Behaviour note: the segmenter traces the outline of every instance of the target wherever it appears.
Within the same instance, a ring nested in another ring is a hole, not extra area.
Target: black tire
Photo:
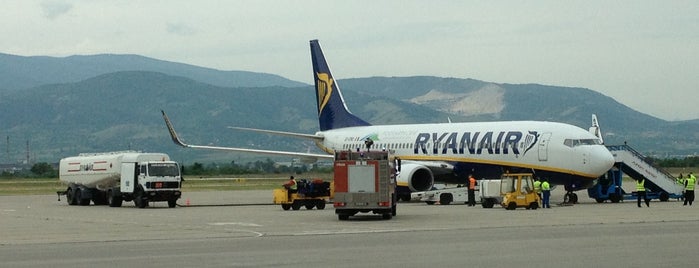
[[[424,202],[428,205],[433,205],[437,202],[433,201],[426,201]]]
[[[669,199],[669,195],[668,193],[663,191],[664,192],[661,192],[659,196],[659,200],[662,202],[667,202]]]
[[[326,204],[325,200],[318,200],[316,203],[316,208],[319,210],[323,210],[325,208]]]
[[[493,208],[495,202],[491,199],[489,198],[482,201],[482,207],[485,208]]]
[[[146,207],[148,203],[143,197],[143,191],[139,186],[136,190],[135,196],[133,201],[138,208],[144,208]]]
[[[171,208],[175,208],[177,205],[177,199],[173,198],[167,201],[168,203],[168,207]]]
[[[392,214],[390,213],[384,213],[386,214],[382,214],[382,219],[387,220],[393,219],[392,218]]]
[[[283,210],[287,211],[288,210],[292,207],[291,206],[290,204],[282,204],[281,206]]]
[[[538,202],[532,202],[531,204],[530,202],[529,209],[535,210],[538,209]]]
[[[345,214],[338,214],[338,219],[341,220],[347,220],[349,219],[349,215]]]
[[[573,198],[573,193],[568,192],[568,193],[565,194],[564,197],[563,203],[570,204],[574,203]]]
[[[595,199],[597,203],[602,203],[606,200],[602,198],[601,198],[597,198]]]
[[[517,206],[515,202],[510,202],[506,208],[508,210],[515,210]]]
[[[392,207],[391,212],[392,216],[396,216],[397,214],[397,205],[394,203]]]
[[[122,200],[121,196],[115,196],[114,192],[113,190],[109,190],[107,193],[107,201],[109,206],[112,207],[121,207],[122,205]]]
[[[83,198],[82,194],[83,190],[84,189],[78,188],[75,191],[75,198],[77,202],[80,206],[88,206],[90,203],[90,199],[86,198]]]
[[[610,194],[609,196],[609,200],[613,203],[619,203],[621,200],[621,196],[617,194]]]
[[[291,205],[292,210],[299,210],[301,206],[301,205],[298,201],[297,199],[296,201],[294,201]]]
[[[440,197],[440,204],[443,205],[449,205],[453,200],[453,196],[451,194],[447,193],[448,194],[441,194]]]
[[[77,205],[77,199],[75,199],[74,190],[74,188],[70,187],[68,187],[66,191],[66,198],[68,205],[74,206],[72,205]]]

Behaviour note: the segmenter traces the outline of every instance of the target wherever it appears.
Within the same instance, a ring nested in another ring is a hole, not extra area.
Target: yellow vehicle
[[[533,174],[529,173],[515,173],[511,174],[507,173],[502,175],[500,192],[503,197],[501,205],[508,210],[514,210],[519,207],[523,207],[529,209],[538,209],[540,202],[540,198],[533,188]]]
[[[324,209],[327,202],[332,198],[333,192],[333,184],[330,182],[325,182],[321,180],[315,180],[309,181],[302,179],[297,181],[298,183],[298,191],[293,193],[289,193],[289,190],[285,188],[275,189],[273,193],[273,200],[274,204],[280,204],[283,210],[287,210],[291,209],[295,210],[299,210],[302,206],[309,210],[314,208],[314,207],[320,210]]]

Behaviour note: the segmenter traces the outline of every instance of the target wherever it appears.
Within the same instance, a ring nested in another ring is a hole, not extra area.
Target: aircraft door
[[[538,155],[539,161],[548,161],[548,145],[550,140],[551,134],[552,133],[542,133],[539,140],[538,147]]]

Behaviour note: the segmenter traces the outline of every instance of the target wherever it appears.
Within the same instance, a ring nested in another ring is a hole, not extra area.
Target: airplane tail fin
[[[598,122],[596,114],[592,114],[592,125],[589,129],[589,132],[597,137],[602,144],[604,144],[603,138],[601,133],[601,129]]]
[[[310,44],[312,61],[316,93],[320,130],[323,131],[333,129],[357,126],[366,126],[370,124],[351,113],[347,107],[338,85],[332,76],[328,65],[325,59],[320,46],[317,40],[311,40]]]

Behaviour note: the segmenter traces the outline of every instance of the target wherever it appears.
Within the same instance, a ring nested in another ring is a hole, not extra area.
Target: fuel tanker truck
[[[133,151],[122,151],[118,152],[81,154],[77,156],[60,159],[59,178],[61,182],[67,185],[67,190],[57,192],[60,200],[60,195],[65,195],[69,205],[89,205],[91,200],[95,205],[108,205],[112,207],[120,207],[123,201],[133,201],[137,207],[142,208],[148,206],[148,202],[167,201],[169,207],[175,207],[177,201],[181,195],[181,185],[182,179],[178,163],[171,161],[168,155],[163,153],[144,153]]]

